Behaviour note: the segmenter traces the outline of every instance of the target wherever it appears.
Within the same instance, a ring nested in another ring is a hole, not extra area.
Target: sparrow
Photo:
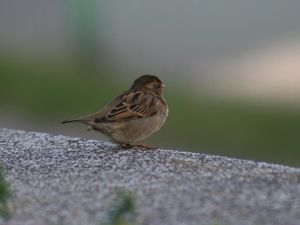
[[[130,88],[115,98],[108,104],[99,111],[93,114],[81,117],[82,118],[61,121],[61,123],[80,122],[89,126],[93,130],[100,132],[116,143],[125,146],[133,146],[143,141],[161,128],[165,122],[168,115],[168,106],[162,94],[163,89],[165,86],[157,76],[153,75],[142,75],[134,81]]]

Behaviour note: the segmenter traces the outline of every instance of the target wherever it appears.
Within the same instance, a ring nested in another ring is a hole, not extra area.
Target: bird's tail
[[[81,122],[84,120],[82,119],[69,119],[71,120],[66,120],[60,121],[62,124],[74,122]]]

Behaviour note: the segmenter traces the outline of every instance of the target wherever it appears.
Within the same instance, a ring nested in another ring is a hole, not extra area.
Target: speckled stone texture
[[[120,149],[115,145],[105,142],[60,136],[54,136],[49,134],[0,129],[0,160],[5,169],[5,176],[10,185],[14,195],[11,205],[13,210],[13,216],[8,224],[13,225],[100,225],[105,220],[109,207],[120,190],[127,190],[135,193],[137,204],[137,224],[150,225],[300,225],[300,169],[283,166],[202,154],[160,149],[156,150]],[[0,224],[6,224],[3,220]]]

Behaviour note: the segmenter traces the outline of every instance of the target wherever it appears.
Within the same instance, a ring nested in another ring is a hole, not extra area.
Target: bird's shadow
[[[121,151],[135,150],[136,151],[138,150],[143,151],[152,150],[156,150],[159,148],[156,146],[152,146],[144,144],[130,145],[132,144],[124,144],[122,145],[117,145],[112,148],[112,150]]]

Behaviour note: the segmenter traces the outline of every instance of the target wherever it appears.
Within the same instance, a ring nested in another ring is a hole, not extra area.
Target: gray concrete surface
[[[123,150],[112,144],[100,141],[38,133],[4,129],[0,129],[0,160],[5,168],[5,177],[10,184],[14,195],[11,205],[13,212],[13,216],[8,225],[99,225],[104,222],[111,204],[120,190],[132,191],[136,195],[137,213],[137,224],[148,225],[276,225],[300,225],[300,169],[264,163],[202,154],[159,149],[155,150],[143,150],[133,149]],[[2,220],[1,224],[7,223]]]

